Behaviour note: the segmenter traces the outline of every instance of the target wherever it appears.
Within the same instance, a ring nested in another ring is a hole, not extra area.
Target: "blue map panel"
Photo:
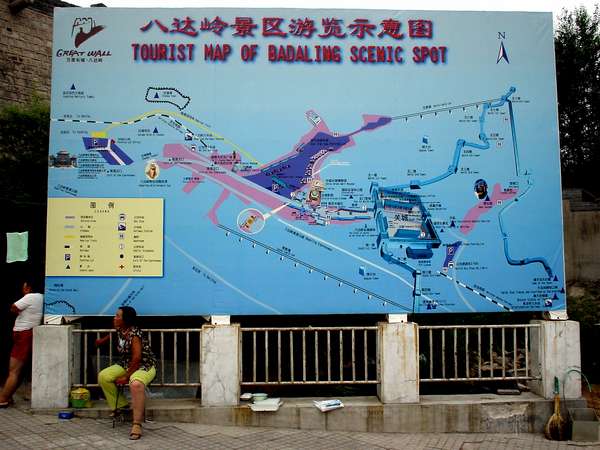
[[[131,199],[156,198],[164,199],[162,276],[97,276],[93,273],[46,277],[48,313],[111,315],[119,304],[132,304],[143,314],[328,314],[556,311],[566,309],[565,299],[560,174],[552,19],[551,13],[255,9],[171,9],[57,8],[55,14],[50,155],[67,154],[73,162],[49,167],[49,198]],[[128,233],[124,215],[115,233]],[[68,270],[77,263],[69,251]],[[129,249],[120,245],[121,259]]]

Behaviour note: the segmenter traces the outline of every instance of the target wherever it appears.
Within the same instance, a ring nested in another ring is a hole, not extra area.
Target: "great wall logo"
[[[90,17],[78,17],[73,20],[71,31],[71,37],[74,38],[74,44],[75,48],[69,48],[65,49],[61,48],[57,50],[55,56],[58,58],[62,58],[69,63],[81,62],[102,63],[107,58],[112,56],[111,50],[105,48],[85,50],[77,50],[80,46],[91,38],[99,33],[106,28],[104,25],[97,25],[94,19]]]
[[[77,48],[83,43],[92,37],[97,34],[105,28],[103,25],[96,25],[95,20],[90,17],[86,17],[82,18],[75,18],[73,22],[71,36],[75,35],[74,43],[76,48]],[[77,29],[77,35],[75,33]]]

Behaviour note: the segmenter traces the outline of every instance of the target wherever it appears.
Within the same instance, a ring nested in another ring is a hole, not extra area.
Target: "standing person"
[[[9,365],[9,373],[4,386],[0,394],[0,408],[5,408],[11,405],[13,402],[12,396],[18,387],[20,382],[21,374],[23,368],[31,356],[33,339],[33,328],[41,323],[43,314],[43,295],[35,292],[36,288],[30,279],[23,283],[22,288],[23,297],[11,305],[10,311],[17,315],[13,329],[13,343]]]
[[[128,383],[132,399],[133,415],[133,421],[129,439],[138,440],[142,435],[142,422],[144,418],[145,388],[154,378],[156,374],[156,360],[142,332],[136,325],[137,314],[134,308],[127,306],[122,306],[117,311],[113,319],[113,325],[117,332],[117,349],[121,357],[120,363],[103,369],[98,375],[98,381],[103,391],[108,404],[116,411],[128,407],[128,400],[122,395],[117,395],[118,391],[117,385],[124,385]],[[109,335],[95,341],[97,346],[102,345],[109,340]]]

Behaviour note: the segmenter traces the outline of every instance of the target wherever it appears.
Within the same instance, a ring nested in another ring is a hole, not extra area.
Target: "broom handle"
[[[557,376],[555,376],[554,379],[554,392],[555,396],[554,407],[554,414],[560,414],[560,404],[559,385],[559,381]]]

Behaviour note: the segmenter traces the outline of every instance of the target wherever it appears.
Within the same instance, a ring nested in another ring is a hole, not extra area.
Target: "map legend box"
[[[48,202],[46,276],[137,277],[163,277],[163,222],[164,200],[160,198],[50,198]]]

